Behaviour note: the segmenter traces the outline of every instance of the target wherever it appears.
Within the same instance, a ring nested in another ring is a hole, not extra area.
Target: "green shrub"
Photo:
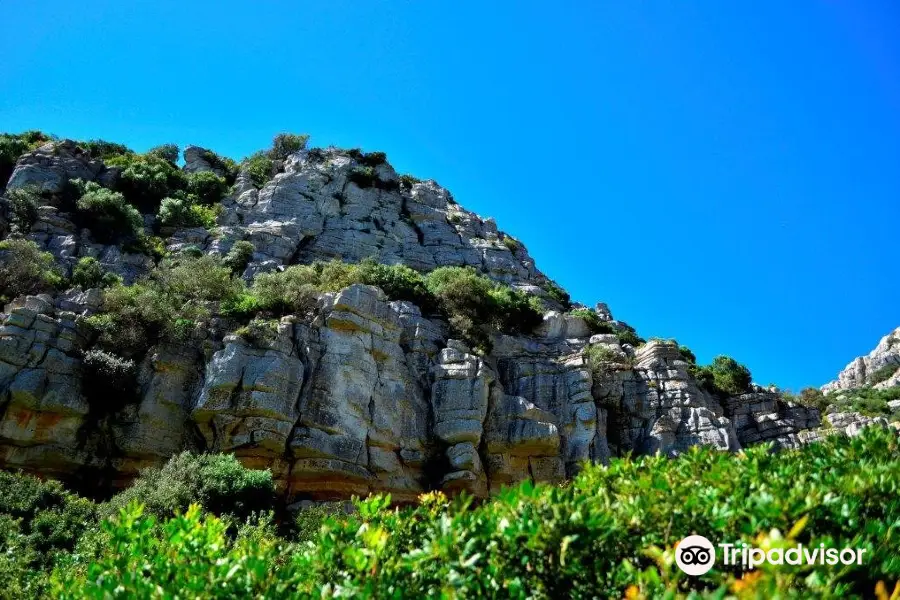
[[[400,185],[405,188],[411,190],[414,185],[423,181],[409,174],[403,174],[399,176]]]
[[[55,266],[52,254],[41,251],[37,244],[29,240],[15,238],[11,238],[0,242],[0,305],[14,298],[22,295],[49,292],[63,283],[63,278]]]
[[[306,314],[315,308],[319,293],[318,288],[320,281],[319,275],[312,266],[297,265],[289,267],[281,272],[270,272],[257,275],[253,283],[252,292],[258,303],[259,309],[279,314]]]
[[[108,243],[116,240],[134,238],[140,236],[143,230],[143,218],[139,211],[127,202],[123,194],[105,188],[94,182],[83,183],[76,179],[75,183],[82,191],[81,195],[76,204],[79,217],[90,230],[94,238],[103,243]]]
[[[591,334],[609,334],[614,332],[614,328],[606,322],[600,319],[599,315],[595,311],[585,308],[579,308],[569,312],[570,315],[583,319],[587,324]]]
[[[245,169],[255,187],[262,188],[274,175],[274,164],[271,158],[263,152],[257,152],[246,158],[242,163],[242,168]]]
[[[869,374],[866,381],[867,385],[872,386],[876,385],[885,381],[895,374],[900,368],[900,364],[887,364]]]
[[[96,258],[90,257],[81,257],[73,268],[71,283],[85,289],[97,287],[107,287],[121,283],[121,279],[113,273],[104,271],[103,267]]]
[[[186,333],[193,330],[193,323],[209,317],[211,304],[218,303],[228,305],[245,294],[243,281],[233,277],[230,269],[224,266],[217,257],[205,255],[197,258],[187,256],[165,260],[145,278],[131,286],[116,285],[105,291],[101,312],[89,318],[88,322],[99,331],[99,344],[105,349],[125,356],[138,355],[158,339],[183,340]]]
[[[621,344],[628,344],[634,347],[637,347],[645,343],[644,339],[638,336],[634,330],[629,328],[624,328],[616,331],[615,333],[618,339]]]
[[[34,186],[19,188],[8,190],[6,194],[9,205],[10,213],[10,222],[14,226],[16,231],[23,234],[30,232],[33,225],[37,220],[39,216],[38,209],[42,202],[41,194],[38,188]]]
[[[130,154],[115,156],[106,161],[109,166],[116,166],[122,169],[117,182],[117,191],[122,192],[129,202],[146,212],[155,212],[164,198],[176,196],[176,192],[185,190],[187,186],[187,179],[185,174],[171,162],[154,154]]]
[[[185,452],[171,458],[162,468],[152,468],[142,471],[140,477],[126,490],[113,497],[103,508],[104,514],[114,514],[134,500],[142,502],[146,512],[165,519],[187,510],[190,504],[197,504],[204,510],[219,515],[228,515],[239,518],[248,518],[252,513],[267,511],[274,507],[276,496],[271,472],[267,470],[255,470],[244,467],[232,454],[193,454]]]
[[[113,412],[127,404],[137,400],[137,369],[133,360],[125,359],[98,349],[94,349],[84,353],[82,360],[82,391],[92,410],[101,415]]]
[[[0,471],[0,587],[0,598],[47,598],[50,568],[65,563],[68,555],[75,547],[80,537],[96,525],[96,509],[93,503],[66,492],[58,482],[40,480],[32,476]]]
[[[175,144],[164,144],[153,148],[148,151],[146,155],[151,155],[162,159],[174,165],[177,163],[180,155],[180,148]]]
[[[749,369],[728,356],[716,356],[711,365],[691,368],[691,372],[698,381],[700,385],[712,393],[724,396],[734,396],[749,392],[751,388],[752,377]]]
[[[109,142],[102,140],[88,140],[90,141],[79,142],[79,146],[85,150],[93,159],[109,159],[118,156],[131,155],[135,152],[123,144]]]
[[[234,333],[253,345],[258,347],[262,347],[272,343],[277,339],[279,320],[254,318],[248,324],[237,329]]]
[[[225,179],[209,171],[203,171],[188,175],[187,188],[188,192],[196,197],[198,203],[206,205],[210,205],[218,203],[227,192],[229,187]]]
[[[856,412],[870,416],[880,416],[895,419],[900,418],[900,411],[896,410],[892,411],[888,405],[889,402],[900,399],[900,387],[893,387],[881,390],[869,388],[859,388],[831,393],[821,399],[819,406],[833,405],[838,412]]]
[[[424,277],[418,272],[404,265],[386,265],[377,263],[371,259],[367,259],[360,264],[360,282],[381,288],[391,300],[404,300],[412,302],[426,312],[435,309],[434,300],[427,288]]]
[[[520,243],[514,238],[507,236],[502,237],[502,242],[510,252],[515,253],[520,249]]]
[[[229,186],[233,184],[239,170],[239,165],[232,159],[227,157],[223,157],[209,150],[204,150],[201,157],[209,164],[212,169],[221,171],[224,175],[226,182]]]
[[[274,137],[271,148],[268,156],[274,160],[284,160],[289,156],[305,148],[308,142],[309,136],[305,134],[300,135],[287,133],[280,133]]]
[[[203,227],[209,229],[214,228],[221,210],[221,205],[211,206],[198,205],[193,202],[193,195],[185,198],[166,198],[162,200],[158,216],[159,224],[166,227]]]
[[[354,166],[350,171],[348,175],[348,180],[354,183],[361,188],[369,188],[376,184],[377,176],[373,167],[367,166]]]
[[[223,264],[227,267],[231,269],[233,273],[238,274],[243,273],[252,258],[255,248],[251,242],[242,240],[235,243],[223,259]]]
[[[686,346],[680,344],[679,348],[679,352],[683,360],[689,364],[696,365],[696,357],[692,350]]]

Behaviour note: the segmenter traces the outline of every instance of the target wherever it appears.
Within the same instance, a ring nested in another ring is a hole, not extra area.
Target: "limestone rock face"
[[[871,386],[877,389],[883,389],[900,385],[900,327],[882,338],[878,344],[868,355],[856,358],[840,373],[837,380],[828,383],[821,387],[823,392],[828,393],[848,389]],[[884,374],[882,381],[875,381],[875,373]]]
[[[608,412],[609,442],[616,452],[679,454],[691,446],[700,444],[712,446],[724,450],[736,450],[740,447],[733,424],[725,415],[723,406],[697,385],[687,372],[688,364],[682,360],[676,346],[651,341],[640,348],[634,359],[636,364],[630,369],[614,369],[594,383],[594,396]]]
[[[18,162],[7,184],[8,189],[32,186],[39,188],[43,192],[57,194],[63,191],[68,180],[78,178],[91,182],[106,169],[100,160],[91,160],[87,153],[70,140],[58,142],[50,142],[23,156]]]
[[[759,391],[731,398],[717,398],[698,386],[676,346],[655,340],[634,349],[612,333],[590,334],[593,321],[565,313],[523,245],[498,230],[496,223],[465,210],[439,184],[399,177],[388,164],[366,164],[359,153],[330,149],[303,150],[274,163],[272,179],[258,190],[247,171],[239,173],[215,228],[160,228],[145,214],[146,232],[161,235],[167,252],[178,253],[191,245],[208,254],[223,255],[240,239],[256,247],[243,277],[318,260],[360,261],[368,257],[425,271],[447,265],[464,265],[544,300],[544,321],[527,335],[492,334],[490,353],[478,354],[454,337],[445,319],[407,301],[390,301],[379,288],[356,284],[320,297],[309,315],[286,317],[259,332],[221,326],[229,320],[217,315],[197,339],[159,344],[134,360],[134,391],[120,398],[97,398],[85,376],[97,336],[84,321],[102,308],[102,290],[73,288],[53,294],[13,299],[0,314],[0,466],[76,480],[102,475],[114,486],[126,485],[144,466],[160,464],[183,450],[232,452],[248,466],[271,469],[282,492],[294,504],[347,499],[352,494],[389,491],[396,502],[412,501],[425,490],[466,491],[481,497],[524,479],[557,482],[574,475],[586,462],[604,462],[624,452],[676,455],[697,444],[733,451],[763,441],[790,448],[836,433],[851,435],[881,420],[831,412],[827,424],[817,410],[786,403],[779,393]],[[57,197],[76,176],[111,186],[118,175],[68,141],[50,143],[20,158],[8,187],[39,186],[49,199],[27,237],[52,254],[63,275],[82,257],[92,257],[130,284],[150,271],[155,259],[114,244],[98,244]],[[871,355],[854,362],[834,385],[849,388],[870,381],[874,371],[899,362],[897,345],[889,335]],[[217,171],[204,148],[189,146],[184,152],[186,172]],[[629,327],[600,302],[595,319],[617,333]],[[604,351],[602,364],[590,364],[585,351],[591,344]],[[0,237],[8,234],[8,224],[0,220]]]

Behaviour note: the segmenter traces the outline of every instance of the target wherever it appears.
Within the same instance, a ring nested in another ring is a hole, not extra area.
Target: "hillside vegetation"
[[[694,592],[703,597],[873,597],[878,591],[888,595],[900,579],[900,446],[894,431],[873,428],[858,438],[839,437],[795,451],[773,453],[764,445],[735,455],[697,448],[674,460],[656,457],[614,459],[608,467],[588,466],[571,482],[562,486],[524,483],[478,505],[464,495],[452,500],[439,493],[424,494],[416,506],[392,509],[389,497],[377,496],[357,501],[355,514],[313,508],[292,521],[277,507],[269,472],[245,470],[232,457],[180,455],[162,469],[148,472],[130,489],[102,505],[73,496],[54,483],[42,483],[28,476],[3,474],[0,489],[0,583],[4,597],[128,598],[320,598],[324,597],[435,598],[686,597]],[[675,567],[673,547],[678,540],[696,532],[715,542],[746,543],[765,548],[796,545],[865,548],[864,564],[845,567],[769,566],[750,572],[720,564],[702,577],[688,577]]]

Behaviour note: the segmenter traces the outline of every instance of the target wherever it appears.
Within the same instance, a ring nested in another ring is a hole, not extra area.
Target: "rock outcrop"
[[[593,335],[585,318],[560,312],[562,306],[547,293],[553,285],[535,266],[524,247],[498,230],[494,222],[462,209],[436,182],[401,180],[387,163],[378,164],[361,178],[357,155],[335,149],[311,150],[290,155],[270,182],[257,190],[246,171],[239,174],[214,232],[191,227],[171,231],[164,243],[172,253],[191,245],[205,253],[223,255],[239,240],[249,240],[256,247],[243,277],[299,263],[339,258],[350,263],[368,258],[425,271],[446,265],[469,265],[488,276],[544,299],[545,320],[529,335],[492,334],[490,353],[480,355],[452,336],[447,323],[408,301],[390,301],[379,288],[357,284],[320,297],[312,315],[285,317],[263,332],[230,332],[211,327],[202,337],[152,347],[137,363],[137,395],[101,412],[84,386],[85,358],[95,339],[83,321],[101,307],[101,291],[74,288],[55,295],[15,299],[0,316],[0,465],[65,478],[83,477],[86,470],[109,473],[113,485],[123,485],[144,466],[158,464],[182,450],[232,452],[250,466],[270,469],[291,502],[334,500],[375,491],[389,491],[397,501],[408,501],[427,489],[465,490],[480,497],[523,479],[556,482],[574,474],[585,461],[603,462],[622,452],[676,455],[699,443],[730,451],[767,440],[788,448],[819,438],[822,417],[817,410],[788,403],[778,393],[761,390],[729,398],[716,397],[698,385],[677,346],[654,340],[635,349],[612,334]],[[130,284],[153,266],[153,258],[95,242],[90,231],[76,227],[62,205],[47,203],[28,235],[67,273],[80,257],[94,257]],[[20,158],[8,188],[36,185],[53,197],[74,177],[103,182],[118,175],[67,141],[48,144]],[[864,381],[868,372],[890,361],[894,346],[883,340],[883,351],[861,359],[863,366],[840,381]],[[215,170],[202,147],[185,150],[185,172]],[[585,350],[591,345],[603,347],[614,359],[602,368],[590,365]],[[598,303],[595,318],[617,332],[627,328]],[[853,434],[858,422],[831,415],[831,428]]]
[[[822,386],[822,391],[826,393],[869,386],[879,389],[900,386],[900,327],[882,338],[876,347],[866,356],[857,357],[838,375],[838,379]]]

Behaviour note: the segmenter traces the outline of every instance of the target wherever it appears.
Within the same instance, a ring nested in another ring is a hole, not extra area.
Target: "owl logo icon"
[[[697,576],[704,574],[710,570],[715,562],[715,550],[713,544],[705,537],[698,535],[691,535],[681,540],[676,547],[676,562],[679,568],[688,575]]]

